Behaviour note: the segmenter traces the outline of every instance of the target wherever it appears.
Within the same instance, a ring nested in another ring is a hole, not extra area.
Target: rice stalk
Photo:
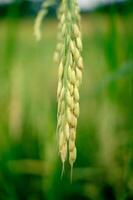
[[[46,16],[48,12],[48,8],[52,5],[54,4],[54,0],[46,0],[42,3],[41,8],[37,15],[34,26],[34,34],[36,38],[37,41],[40,41],[41,37],[41,31],[40,30],[43,18],[46,17]]]

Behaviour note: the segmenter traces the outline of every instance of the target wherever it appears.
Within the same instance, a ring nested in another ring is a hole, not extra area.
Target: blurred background
[[[36,15],[42,2],[41,0],[0,0],[0,200],[74,200],[133,200],[133,0],[79,0],[79,4],[81,8],[82,24],[84,69],[83,76],[83,81],[80,91],[80,116],[78,122],[76,146],[78,150],[77,158],[74,168],[72,185],[70,182],[70,169],[69,164],[66,164],[65,173],[63,179],[60,178],[61,172],[61,164],[57,149],[56,136],[55,132],[56,128],[56,112],[57,108],[56,95],[58,66],[53,61],[53,55],[56,44],[57,26],[56,11],[58,7],[59,1],[50,7],[48,17],[43,21],[42,30],[43,36],[41,42],[36,42],[33,32],[33,28]]]

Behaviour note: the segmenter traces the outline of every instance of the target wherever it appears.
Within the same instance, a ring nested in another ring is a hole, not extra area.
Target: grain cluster
[[[81,83],[82,79],[83,61],[81,54],[82,48],[82,44],[80,28],[80,19],[79,8],[77,0],[70,1],[66,0],[62,0],[58,13],[59,24],[58,27],[58,34],[57,41],[58,39],[56,50],[54,55],[54,59],[58,64],[59,68],[58,75],[57,100],[58,101],[57,120],[57,128],[58,140],[59,152],[63,166],[62,173],[64,170],[64,164],[68,157],[71,168],[71,175],[72,173],[73,165],[76,159],[77,153],[76,144],[75,146],[76,134],[77,120],[79,116],[79,87]]]

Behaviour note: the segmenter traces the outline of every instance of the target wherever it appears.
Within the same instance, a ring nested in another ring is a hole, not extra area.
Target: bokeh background
[[[80,91],[80,116],[78,122],[76,146],[78,151],[77,158],[74,168],[72,185],[70,182],[70,168],[67,162],[65,172],[62,181],[60,177],[61,173],[61,162],[58,154],[55,130],[56,130],[56,112],[57,108],[56,95],[58,67],[53,61],[53,55],[56,44],[57,26],[56,11],[59,2],[56,2],[54,6],[50,8],[49,13],[42,25],[42,31],[43,35],[40,42],[36,42],[33,32],[34,20],[42,1],[24,1],[0,0],[0,200],[74,200],[133,200],[133,1],[109,1],[87,0],[79,1],[81,7],[84,63],[83,81]]]

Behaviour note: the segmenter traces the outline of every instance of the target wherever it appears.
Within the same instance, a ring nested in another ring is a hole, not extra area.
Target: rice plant
[[[57,129],[59,152],[62,163],[62,175],[64,171],[64,164],[67,159],[69,153],[69,161],[71,168],[71,180],[72,178],[72,173],[73,165],[76,159],[77,153],[75,142],[76,138],[76,134],[77,120],[79,116],[79,87],[81,83],[82,79],[83,60],[81,55],[82,47],[82,43],[80,27],[80,17],[79,8],[77,0],[72,1],[62,0],[60,6],[58,10],[57,15],[59,21],[58,30],[57,45],[56,50],[54,55],[54,59],[57,63],[59,67],[58,76],[57,99],[58,103],[57,116]],[[52,1],[47,1],[43,4],[42,8],[37,17],[35,25],[35,33],[37,40],[40,39],[40,33],[39,29],[42,18],[47,11],[47,6],[49,6]]]

